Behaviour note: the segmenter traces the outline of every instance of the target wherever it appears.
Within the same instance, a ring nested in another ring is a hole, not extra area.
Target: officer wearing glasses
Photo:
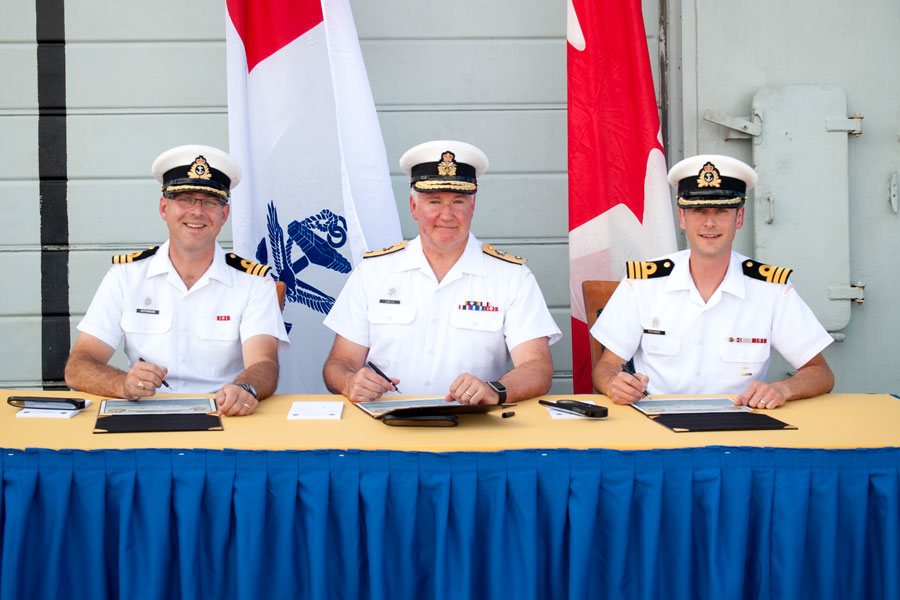
[[[236,416],[254,413],[259,401],[275,392],[278,378],[278,348],[289,344],[277,299],[274,282],[267,274],[270,269],[223,250],[215,239],[229,215],[230,189],[240,183],[241,168],[227,153],[208,146],[191,145],[173,148],[160,155],[152,165],[153,176],[163,185],[158,210],[170,233],[166,243],[140,252],[116,256],[78,327],[79,333],[65,368],[66,382],[71,388],[94,394],[135,400],[153,395],[158,391],[180,393],[215,393],[221,414]],[[130,369],[122,371],[107,364],[123,338]]]

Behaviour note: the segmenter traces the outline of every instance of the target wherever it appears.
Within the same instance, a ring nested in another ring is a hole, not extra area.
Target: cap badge
[[[202,156],[198,156],[191,165],[187,174],[189,178],[207,180],[211,178],[211,173],[206,159]]]
[[[699,176],[697,180],[698,187],[701,188],[709,187],[720,188],[721,184],[720,174],[716,168],[711,162],[707,162],[702,168],[699,173]]]
[[[442,160],[437,164],[438,175],[443,176],[456,176],[457,167],[454,152],[446,151],[441,156]]]

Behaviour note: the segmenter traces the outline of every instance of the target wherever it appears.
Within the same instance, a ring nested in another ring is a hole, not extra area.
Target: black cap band
[[[210,177],[207,179],[193,178],[184,176],[187,172],[190,166],[179,166],[164,173],[162,191],[164,192],[185,191],[195,190],[200,191],[207,189],[216,194],[227,198],[230,194],[230,187],[231,181],[229,177],[222,172],[209,166],[209,171]]]
[[[438,170],[439,161],[417,164],[411,170],[410,179],[411,183],[428,180],[461,181],[475,183],[476,179],[476,172],[474,167],[465,163],[454,163],[456,167],[456,175],[451,176],[439,175]]]
[[[691,176],[680,180],[678,186],[677,197],[686,199],[695,198],[709,198],[713,197],[730,198],[740,197],[746,195],[746,183],[740,179],[724,176],[720,176],[720,183],[718,187],[714,187],[698,189],[697,176]]]

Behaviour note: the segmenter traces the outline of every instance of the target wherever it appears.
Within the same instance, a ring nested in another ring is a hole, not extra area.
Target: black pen
[[[368,361],[367,366],[377,373],[377,374],[383,378],[399,393],[399,390],[392,380],[374,364],[370,361]]]
[[[161,384],[170,389],[171,389],[170,385],[168,384],[166,380],[163,379]],[[138,360],[141,362],[148,362],[141,357],[140,356]]]
[[[630,362],[626,362],[622,364],[622,370],[626,373],[632,376],[636,377],[636,373]],[[642,393],[642,397],[650,398],[649,394],[645,389]]]

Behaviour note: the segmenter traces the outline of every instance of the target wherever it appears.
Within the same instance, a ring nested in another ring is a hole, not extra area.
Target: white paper
[[[344,403],[339,401],[312,402],[306,401],[294,401],[292,404],[287,416],[287,420],[341,420]]]
[[[64,410],[46,409],[35,409],[25,408],[20,410],[16,413],[16,417],[27,418],[47,418],[66,419],[71,418],[82,411],[83,409]],[[93,402],[89,399],[85,399],[85,408]]]
[[[585,416],[547,406],[545,407],[552,419],[583,419],[596,420],[596,419],[586,416]],[[593,400],[586,399],[578,401],[588,404],[596,405]]]

